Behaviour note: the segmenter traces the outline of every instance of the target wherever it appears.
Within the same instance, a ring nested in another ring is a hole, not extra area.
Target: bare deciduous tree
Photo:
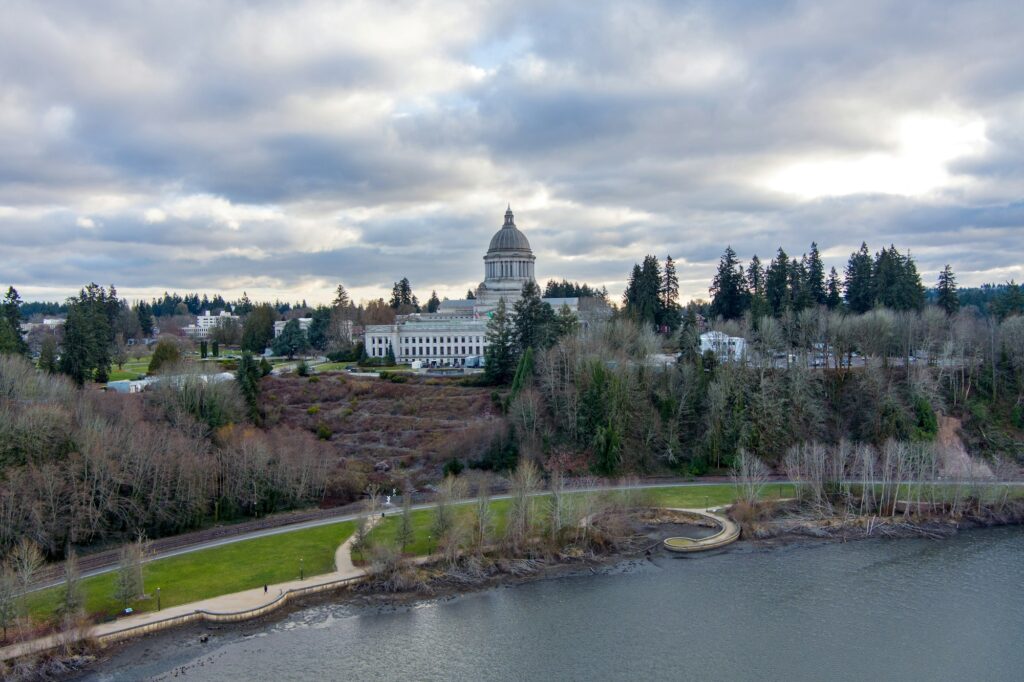
[[[759,457],[741,448],[734,461],[734,465],[730,476],[736,486],[739,499],[751,505],[755,504],[759,499],[762,491],[768,479],[769,469]]]

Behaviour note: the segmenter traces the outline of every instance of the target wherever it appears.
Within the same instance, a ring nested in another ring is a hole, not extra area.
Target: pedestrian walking
[[[268,592],[268,586],[266,583],[264,586],[264,593],[267,594]]]

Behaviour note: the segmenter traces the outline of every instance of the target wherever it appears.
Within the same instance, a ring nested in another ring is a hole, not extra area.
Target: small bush
[[[307,414],[312,415],[319,413],[320,409],[321,408],[317,405],[311,405],[307,410]]]
[[[938,432],[938,422],[937,417],[929,401],[924,396],[916,396],[914,403],[914,407],[916,419],[916,427],[913,434],[913,440],[922,441],[929,441],[935,438]]]
[[[443,469],[443,474],[446,478],[448,475],[457,476],[464,470],[465,466],[459,459],[453,457],[444,464]]]
[[[321,422],[317,425],[316,433],[317,437],[321,440],[325,441],[330,439],[333,434],[332,430],[325,423]]]
[[[296,367],[296,371],[298,376],[303,377],[309,376],[309,367],[305,360],[300,360]]]
[[[1011,418],[1012,422],[1017,428],[1024,429],[1024,406],[1018,405],[1011,411]]]
[[[316,376],[312,376],[308,378],[309,383],[319,383],[320,379]]]

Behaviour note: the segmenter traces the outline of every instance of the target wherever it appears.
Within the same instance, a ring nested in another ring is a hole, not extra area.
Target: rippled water
[[[629,572],[543,581],[385,613],[334,605],[305,609],[253,636],[228,631],[199,646],[193,635],[136,644],[88,679],[172,679],[184,671],[186,680],[320,679],[485,680],[759,679],[832,680],[1024,680],[1024,529],[1014,528],[966,532],[945,541],[905,540],[805,545],[759,551],[741,544],[722,554],[689,558],[661,558]]]

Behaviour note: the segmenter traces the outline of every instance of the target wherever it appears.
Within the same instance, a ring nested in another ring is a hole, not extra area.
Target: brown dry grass
[[[479,458],[496,436],[507,428],[503,416],[495,412],[490,396],[490,389],[461,386],[454,382],[411,378],[407,383],[397,384],[370,379],[331,375],[314,384],[300,377],[266,377],[262,384],[262,403],[269,422],[313,432],[323,423],[333,435],[325,442],[337,455],[328,497],[338,501],[346,499],[371,482],[386,488],[401,487],[406,475],[418,480],[436,479],[444,462],[454,457],[467,461]],[[374,466],[383,460],[391,467],[390,473],[375,471]]]

